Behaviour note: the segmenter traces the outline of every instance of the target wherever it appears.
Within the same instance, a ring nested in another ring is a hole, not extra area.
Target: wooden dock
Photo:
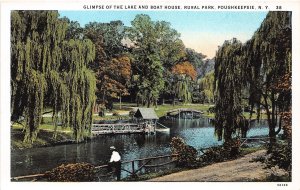
[[[155,126],[145,123],[116,123],[112,124],[93,124],[92,129],[92,135],[114,134],[126,134],[139,133],[143,133],[150,134],[155,133]]]

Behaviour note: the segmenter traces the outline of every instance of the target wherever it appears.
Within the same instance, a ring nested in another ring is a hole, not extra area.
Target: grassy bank
[[[56,138],[54,138],[54,134],[55,134],[53,125],[45,124],[41,125],[40,128],[37,139],[32,143],[27,143],[23,142],[24,136],[24,130],[21,124],[16,124],[11,127],[11,149],[22,149],[38,147],[51,146],[59,144],[69,143],[73,143],[74,142],[71,129],[67,128],[68,129],[63,129],[60,127],[58,127],[57,132]]]
[[[155,111],[159,118],[160,117],[165,116],[168,111],[175,109],[182,108],[186,108],[193,109],[204,112],[203,116],[211,118],[214,118],[214,113],[208,113],[207,110],[211,107],[215,105],[211,104],[182,104],[174,105],[174,106],[170,104],[165,104],[163,105],[158,105],[157,107],[153,107]],[[127,103],[125,102],[121,104],[121,108],[119,103],[115,103],[113,107],[112,113],[121,113],[130,110],[130,108],[135,107],[136,107],[136,103]],[[113,120],[121,118],[122,119],[129,119],[129,116],[125,116],[111,115],[113,116],[108,116],[102,117],[98,116],[94,116],[94,119],[101,120],[105,120],[105,119],[109,120]],[[249,118],[249,112],[245,112],[243,113],[246,118]],[[266,114],[261,114],[261,119],[267,119]],[[254,119],[258,116],[254,113],[252,116],[253,120]],[[144,106],[139,106],[142,107]]]
[[[214,114],[208,114],[207,111],[213,105],[207,104],[184,104],[174,105],[174,106],[170,104],[165,104],[163,105],[158,105],[157,107],[153,107],[158,117],[161,117],[165,115],[168,111],[179,108],[187,108],[194,109],[199,111],[203,111],[205,116],[208,117],[214,117]],[[132,110],[129,108],[136,107],[136,104],[134,103],[122,103],[121,109],[120,110],[120,105],[117,103],[115,103],[111,112],[112,113],[120,113],[122,112]],[[120,117],[127,117],[125,116],[108,116],[102,117],[98,116],[94,116],[94,118],[99,119],[117,119]],[[147,107],[145,106],[139,106],[142,107]]]

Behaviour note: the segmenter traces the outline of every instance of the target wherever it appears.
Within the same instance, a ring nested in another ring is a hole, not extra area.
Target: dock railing
[[[261,142],[265,144],[269,142],[270,138],[271,137],[249,137],[247,138],[242,138],[240,139],[241,141],[240,147],[245,144],[250,142],[251,141]]]

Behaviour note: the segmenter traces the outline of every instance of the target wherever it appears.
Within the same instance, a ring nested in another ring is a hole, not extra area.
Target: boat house
[[[155,112],[153,108],[138,108],[138,109],[134,115],[134,118],[138,120],[136,121],[140,124],[143,124],[144,128],[145,126],[146,131],[153,132],[157,131],[156,130],[156,125],[159,118]]]
[[[153,120],[157,120],[159,119],[155,112],[153,108],[138,108],[135,114],[134,113],[134,117],[140,120],[144,120],[146,121]]]

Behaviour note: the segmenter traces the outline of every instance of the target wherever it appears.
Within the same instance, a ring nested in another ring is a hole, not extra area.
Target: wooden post
[[[134,159],[132,162],[132,175],[135,176],[136,174],[135,175],[134,163]]]
[[[120,101],[120,106],[119,104],[120,107],[120,111],[122,108],[122,104],[121,106],[122,101],[121,92],[120,93],[120,99],[119,97]]]

